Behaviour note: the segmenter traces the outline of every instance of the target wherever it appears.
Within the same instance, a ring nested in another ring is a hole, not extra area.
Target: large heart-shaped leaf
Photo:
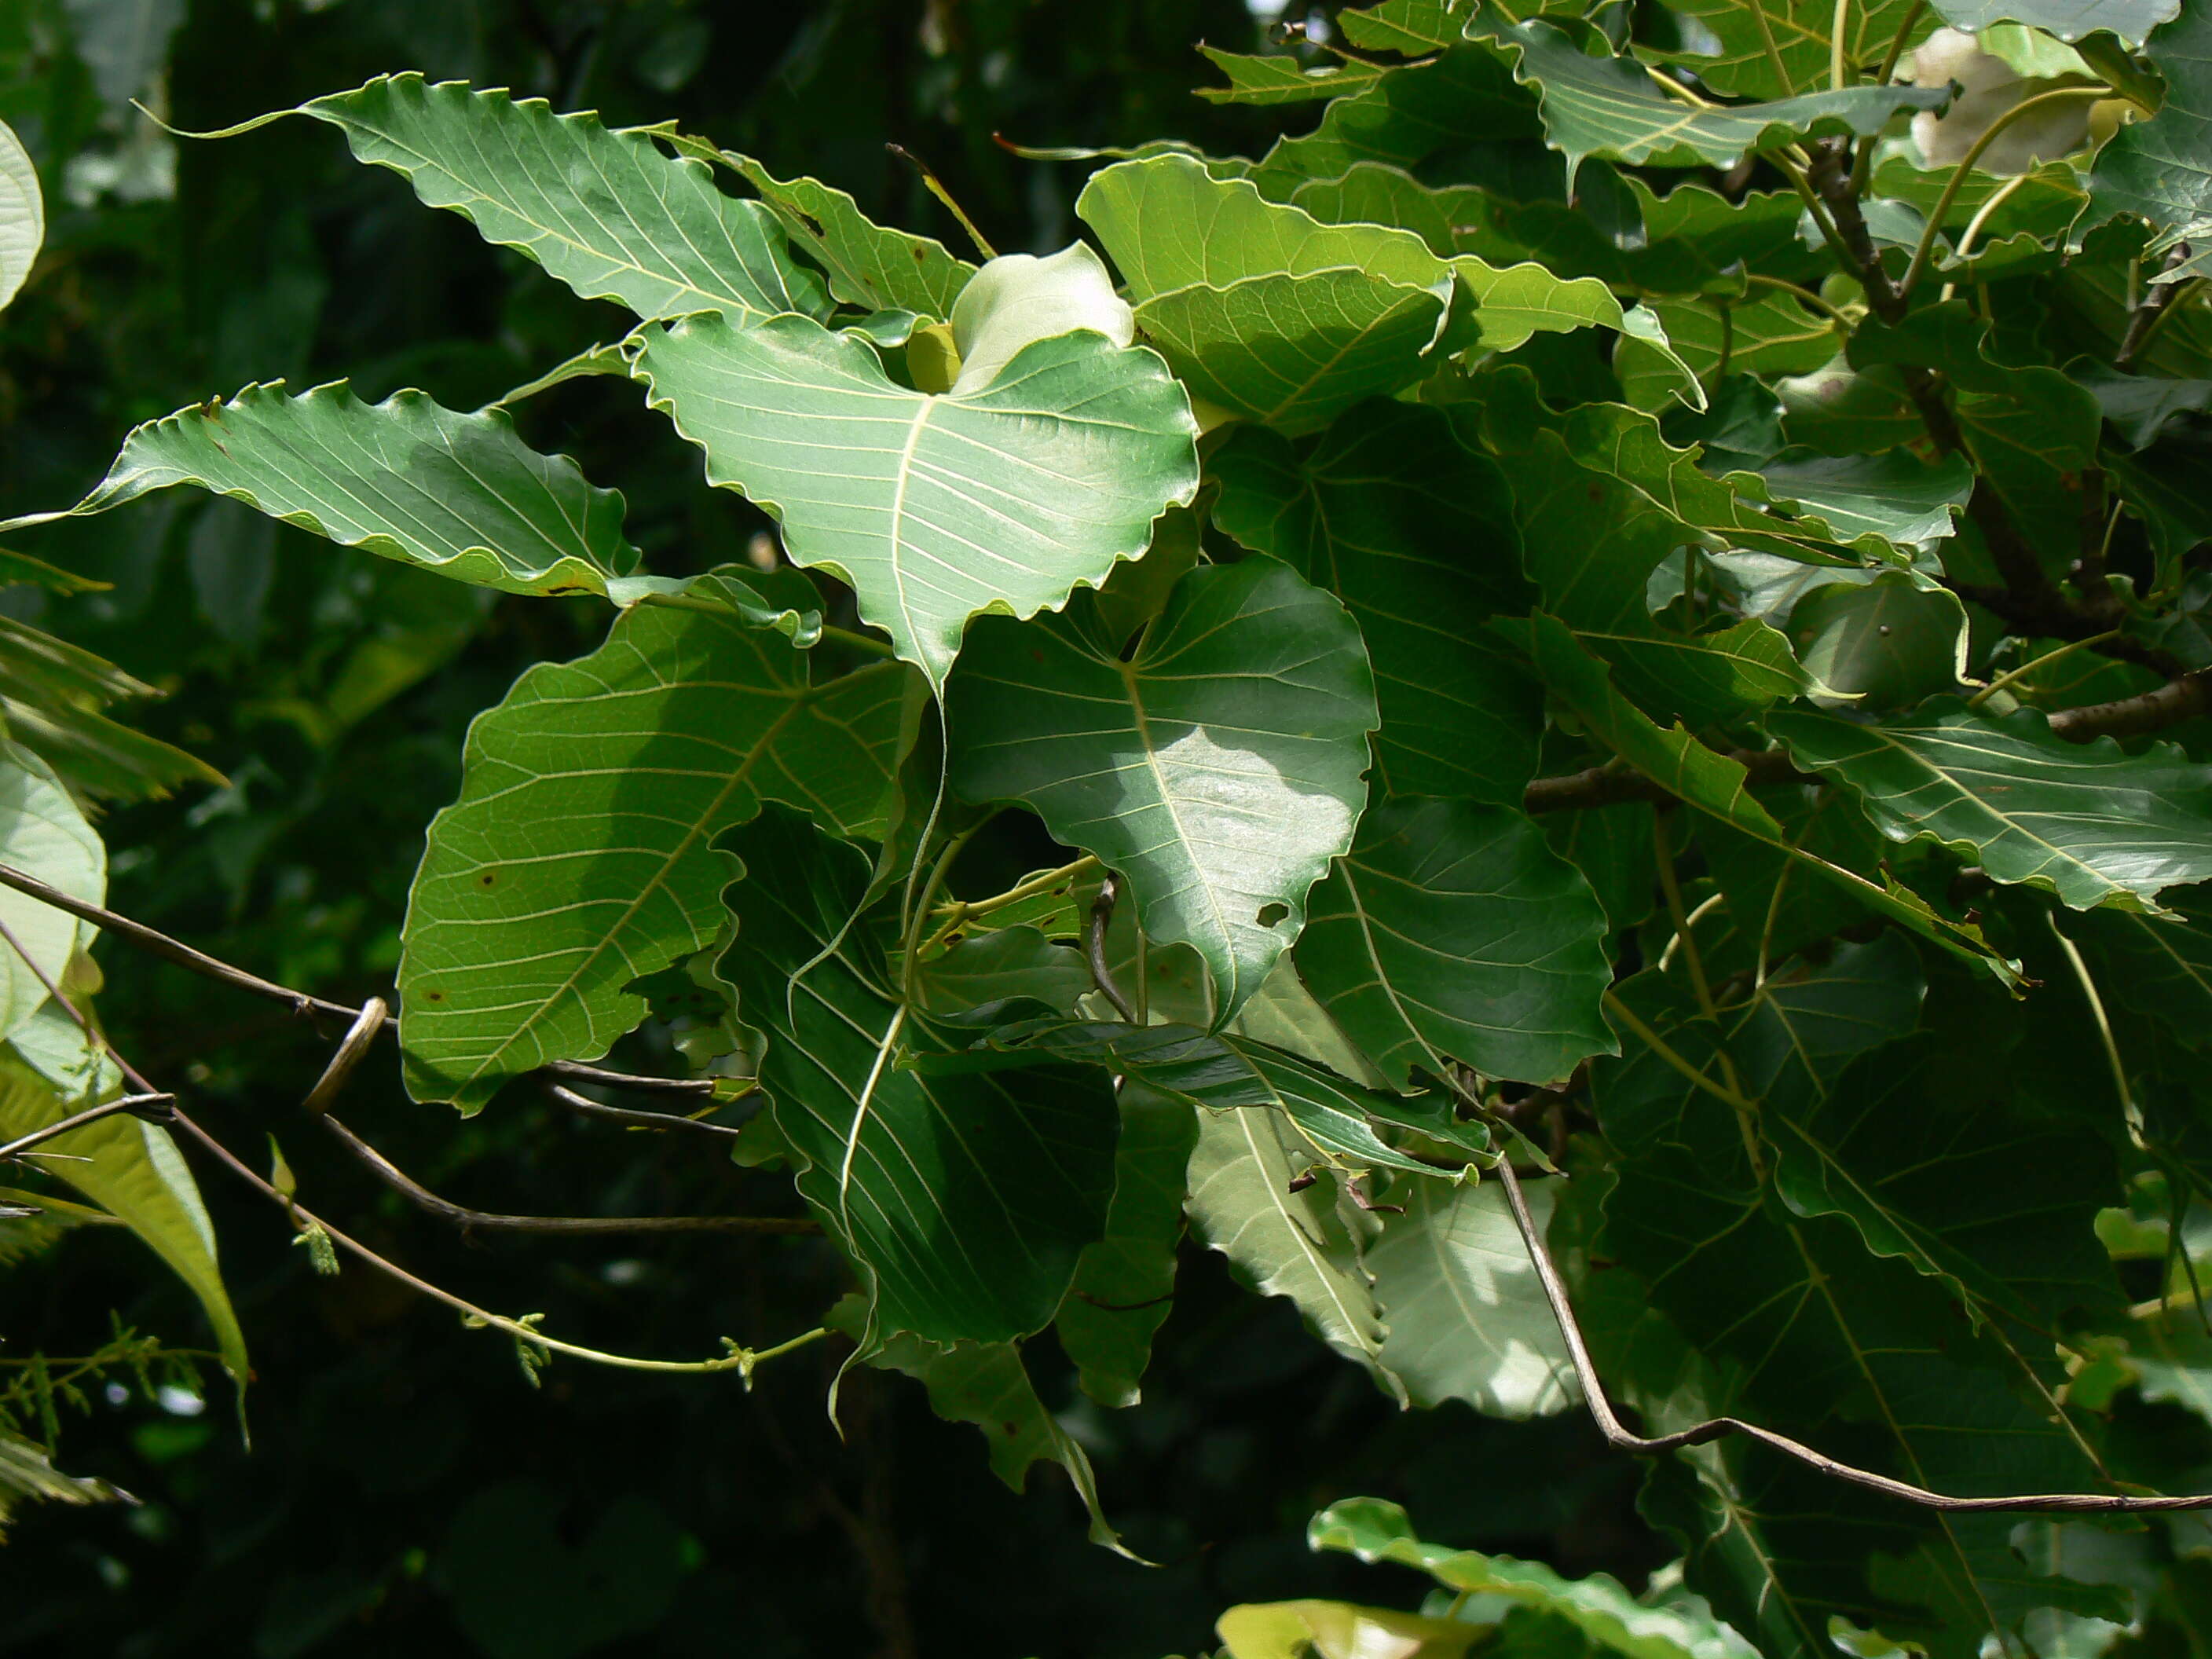
[[[230,401],[193,405],[134,429],[103,481],[75,508],[13,520],[1,529],[101,512],[174,485],[189,484],[240,500],[271,516],[351,546],[483,586],[516,593],[618,592],[637,559],[622,532],[623,497],[592,485],[567,457],[540,455],[520,442],[503,411],[453,412],[416,391],[403,391],[369,406],[338,381],[289,397],[278,384],[248,386]]]
[[[998,378],[976,392],[933,397],[894,384],[864,341],[793,316],[742,329],[719,317],[696,317],[645,334],[635,370],[681,433],[705,450],[709,481],[740,490],[780,520],[793,562],[831,571],[855,588],[861,617],[890,633],[898,652],[941,689],[970,617],[989,609],[1023,617],[1061,605],[1073,587],[1101,584],[1117,561],[1142,554],[1159,514],[1191,501],[1198,486],[1194,424],[1185,394],[1155,356],[1084,331],[1036,342],[1022,349]]]
[[[777,632],[745,625],[734,613],[644,605],[623,613],[600,648],[571,664],[536,665],[470,728],[460,799],[434,818],[410,897],[399,977],[410,1087],[416,1097],[477,1110],[507,1079],[556,1060],[595,1059],[645,1015],[647,1002],[627,986],[711,942],[724,920],[720,893],[737,869],[713,840],[774,799],[814,813],[827,830],[847,836],[875,830],[902,739],[908,672],[889,662],[815,685],[805,657]]]
[[[724,196],[703,161],[664,155],[652,129],[609,131],[592,112],[555,114],[543,99],[514,100],[504,90],[477,90],[461,82],[428,82],[417,72],[377,77],[355,90],[313,100],[294,111],[340,127],[358,159],[404,173],[426,204],[460,211],[488,240],[519,250],[585,297],[614,300],[648,319],[712,310],[739,316],[793,312],[826,317],[832,307],[820,276],[790,258],[781,223],[765,204]],[[266,116],[210,137],[249,131],[280,116]]]
[[[1194,569],[1176,585],[1164,611],[1128,660],[1091,601],[1079,596],[1066,614],[1027,629],[993,620],[981,625],[949,692],[951,784],[969,801],[1027,800],[1061,842],[1089,850],[1127,877],[1147,936],[1195,947],[1214,976],[1223,1021],[1251,996],[1302,926],[1307,890],[1348,842],[1365,796],[1366,734],[1376,726],[1372,681],[1356,626],[1338,602],[1272,560]]]
[[[1460,1060],[1488,1076],[1540,1083],[1564,1079],[1589,1054],[1619,1051],[1598,1006],[1611,976],[1605,915],[1581,873],[1552,850],[1537,828],[1518,811],[1458,801],[1407,799],[1377,805],[1364,817],[1357,842],[1313,897],[1310,920],[1296,948],[1300,975],[1341,1027],[1398,1087],[1407,1087],[1414,1066],[1443,1076],[1448,1060]]]
[[[1077,204],[1124,276],[1140,329],[1200,395],[1227,410],[1294,434],[1317,429],[1360,398],[1392,392],[1418,377],[1443,323],[1453,280],[1450,269],[1413,233],[1376,225],[1326,226],[1299,208],[1269,201],[1247,179],[1218,178],[1192,157],[1167,154],[1120,164],[1093,175]]]
[[[1358,622],[1374,670],[1382,726],[1376,738],[1376,781],[1389,793],[1457,795],[1501,804],[1516,803],[1535,768],[1541,693],[1524,671],[1485,637],[1478,624],[1489,613],[1524,609],[1528,597],[1508,485],[1497,465],[1464,444],[1443,410],[1384,400],[1356,406],[1319,439],[1298,445],[1260,428],[1241,428],[1209,457],[1209,473],[1221,483],[1213,522],[1246,546],[1288,562],[1310,581],[1338,594]]]
[[[2212,878],[2212,768],[2193,763],[2173,744],[2154,744],[2142,755],[2128,755],[2111,737],[2079,745],[2055,736],[2041,712],[2023,708],[2002,717],[1972,710],[1954,698],[1940,698],[1904,719],[1875,726],[1802,710],[1778,712],[1770,723],[1798,761],[1842,780],[1863,799],[1879,828],[1896,841],[1928,837],[1974,855],[1994,880],[2039,886],[2077,910],[2108,902],[2132,908],[2152,908],[2163,888]]]
[[[1068,1288],[1080,1253],[1103,1236],[1114,1178],[1117,1110],[1107,1079],[1093,1069],[1042,1065],[1027,1070],[936,1074],[900,1063],[902,1055],[943,1052],[946,1045],[896,997],[870,919],[855,920],[869,884],[869,860],[859,848],[828,838],[800,815],[773,807],[724,840],[747,872],[726,894],[738,930],[720,971],[738,993],[740,1017],[769,1034],[760,1075],[781,1136],[799,1163],[798,1189],[860,1273],[872,1297],[868,1334],[884,1340],[904,1330],[934,1342],[996,1342],[1030,1334],[1051,1320]]]

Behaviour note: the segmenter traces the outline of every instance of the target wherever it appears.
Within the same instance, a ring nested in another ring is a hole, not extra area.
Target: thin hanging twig
[[[739,1135],[742,1130],[671,1113],[636,1110],[611,1106],[591,1099],[560,1084],[548,1080],[545,1093],[562,1107],[580,1115],[634,1127],[652,1130],[684,1130],[727,1139]]]
[[[15,1158],[41,1144],[112,1115],[126,1112],[149,1121],[165,1123],[172,1120],[175,1103],[173,1096],[163,1094],[132,1094],[88,1108],[0,1146],[0,1158]]]
[[[1509,1159],[1500,1159],[1496,1167],[1517,1229],[1563,1338],[1592,1419],[1610,1446],[1639,1455],[1656,1454],[1738,1436],[1755,1440],[1832,1478],[1938,1511],[2135,1513],[2212,1509],[2212,1495],[2133,1497],[2116,1494],[2057,1493],[1966,1498],[1939,1493],[1839,1462],[1775,1431],[1732,1417],[1714,1418],[1668,1435],[1644,1437],[1625,1427],[1607,1400],[1559,1273],[1538,1232]]]

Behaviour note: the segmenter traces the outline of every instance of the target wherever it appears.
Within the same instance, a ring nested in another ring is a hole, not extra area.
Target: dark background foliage
[[[1193,1250],[1142,1407],[1111,1417],[1085,1407],[1040,1340],[1031,1365],[1097,1459],[1109,1510],[1154,1570],[1087,1546],[1079,1506],[1051,1470],[1018,1498],[991,1478],[975,1430],[938,1421],[915,1385],[879,1372],[846,1379],[841,1439],[823,1408],[842,1350],[817,1348],[766,1369],[749,1396],[733,1377],[663,1379],[556,1363],[532,1391],[507,1345],[358,1269],[324,1280],[259,1200],[203,1172],[227,1272],[255,1355],[248,1450],[219,1384],[204,1402],[104,1395],[63,1424],[63,1462],[137,1493],[139,1507],[27,1511],[0,1557],[0,1650],[162,1655],[952,1654],[1149,1655],[1199,1648],[1228,1602],[1320,1593],[1410,1603],[1412,1583],[1304,1551],[1305,1515],[1354,1491],[1406,1501],[1431,1535],[1638,1578],[1663,1553],[1633,1518],[1634,1470],[1601,1455],[1579,1416],[1517,1431],[1453,1407],[1411,1419],[1298,1330],[1289,1307],[1235,1291],[1216,1259]],[[626,123],[665,119],[852,191],[878,221],[956,234],[885,141],[927,156],[1001,250],[1056,248],[1071,238],[1074,168],[1018,160],[993,143],[1115,143],[1176,133],[1217,151],[1256,152],[1275,124],[1194,100],[1195,40],[1249,48],[1261,27],[1239,0],[825,0],[775,7],[644,0],[13,0],[0,8],[0,109],[40,162],[52,220],[45,264],[0,325],[0,506],[13,514],[76,499],[134,422],[258,379],[309,385],[346,373],[369,398],[409,385],[468,409],[623,326],[302,123],[216,143],[167,141],[127,107],[138,96],[184,129],[214,128],[404,67],[513,88]],[[137,718],[222,769],[230,787],[109,814],[116,906],[287,982],[349,1000],[387,988],[423,825],[455,792],[465,726],[529,664],[587,648],[604,608],[506,601],[283,529],[232,503],[167,497],[123,514],[45,533],[36,551],[113,586],[31,611],[169,693]],[[109,947],[104,1010],[145,1070],[190,1092],[234,1146],[257,1156],[271,1132],[322,1208],[423,1276],[615,1350],[688,1356],[804,1329],[846,1287],[816,1241],[462,1239],[368,1183],[296,1114],[323,1050],[285,1014]],[[349,1115],[422,1180],[482,1208],[550,1213],[684,1212],[772,1203],[776,1188],[689,1140],[583,1124],[516,1091],[471,1122],[407,1103],[388,1052],[353,1085]],[[532,400],[524,434],[622,489],[652,568],[674,574],[740,556],[760,521],[731,494],[695,490],[697,456],[600,381]],[[130,1238],[88,1234],[0,1279],[6,1353],[89,1352],[106,1337],[110,1311],[177,1346],[204,1341],[188,1295]]]

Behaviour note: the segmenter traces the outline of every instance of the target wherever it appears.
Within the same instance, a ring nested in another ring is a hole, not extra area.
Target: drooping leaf
[[[653,404],[706,451],[709,481],[741,490],[779,520],[793,562],[827,569],[855,587],[861,617],[890,633],[900,653],[941,690],[969,617],[991,607],[1024,617],[1062,604],[1073,587],[1101,584],[1116,561],[1141,554],[1162,512],[1189,502],[1196,490],[1195,428],[1184,393],[1150,351],[1117,349],[1094,333],[1075,333],[1028,345],[993,383],[975,392],[937,397],[904,390],[887,378],[869,346],[801,318],[783,317],[744,329],[717,318],[694,318],[647,335],[636,366]]]
[[[1798,709],[1771,716],[1771,727],[1800,762],[1841,780],[1861,797],[1877,825],[1894,841],[1929,838],[1972,854],[1994,880],[2041,887],[2077,910],[2103,904],[2152,908],[2163,888],[2212,878],[2212,768],[2198,766],[2172,745],[2160,744],[2130,757],[2110,737],[2076,745],[2054,735],[2042,713],[2025,708],[2002,716],[1971,709],[1956,699],[1938,698],[1905,718],[1871,726]]]
[[[1313,1332],[1342,1356],[1365,1365],[1388,1391],[1402,1399],[1404,1390],[1379,1359],[1386,1330],[1351,1234],[1336,1212],[1334,1184],[1323,1180],[1293,1192],[1290,1183],[1310,1165],[1284,1119],[1268,1109],[1200,1112],[1198,1135],[1189,1166],[1188,1206],[1194,1232],[1204,1243],[1224,1255],[1237,1275],[1260,1294],[1285,1296],[1291,1301]]]
[[[1381,1361],[1403,1381],[1413,1405],[1430,1408],[1455,1398],[1491,1416],[1518,1420],[1560,1412],[1580,1398],[1561,1334],[1499,1186],[1487,1181],[1455,1185],[1435,1182],[1403,1182],[1392,1194],[1404,1212],[1382,1215],[1380,1237],[1366,1247],[1364,1258],[1388,1329]],[[1531,1182],[1526,1192],[1540,1235],[1549,1221],[1553,1183]]]
[[[1972,491],[1974,472],[1966,458],[1953,454],[1931,466],[1899,450],[1869,456],[1822,457],[1794,456],[1760,469],[1771,501],[1806,514],[1817,514],[1839,544],[1849,544],[1871,534],[1893,544],[1929,544],[1949,538]]]
[[[0,860],[95,906],[105,902],[107,871],[106,849],[49,765],[20,743],[0,741]],[[50,999],[47,982],[58,983],[77,955],[95,936],[92,925],[11,889],[0,891],[0,919],[21,950],[0,942],[0,1039],[21,1032]]]
[[[816,685],[805,656],[774,631],[749,627],[734,614],[644,605],[622,614],[600,648],[572,664],[533,666],[469,732],[460,799],[435,818],[410,897],[399,977],[410,1087],[416,1097],[477,1110],[508,1079],[555,1060],[596,1058],[646,1014],[647,1003],[626,987],[711,942],[723,922],[720,894],[737,868],[714,841],[771,799],[814,813],[828,830],[848,836],[876,830],[902,735],[908,673],[888,662]]]
[[[216,1338],[224,1365],[241,1389],[250,1374],[245,1342],[222,1277],[214,1233],[191,1174],[167,1130],[125,1113],[115,1113],[44,1143],[41,1152],[67,1155],[43,1166],[100,1207],[119,1218],[176,1273],[199,1301]],[[40,1075],[11,1048],[0,1053],[0,1141],[13,1140],[121,1092],[118,1080],[82,1093],[65,1092]]]
[[[906,310],[944,320],[976,268],[951,254],[936,240],[874,224],[861,214],[852,195],[805,177],[780,181],[757,160],[725,152],[722,157],[757,189],[793,241],[817,260],[828,274],[830,293],[842,302],[873,311]]]
[[[604,593],[635,566],[636,552],[623,537],[621,495],[591,485],[566,457],[540,455],[520,443],[503,411],[452,412],[419,392],[400,391],[375,406],[363,403],[341,381],[291,397],[277,384],[248,386],[231,400],[191,406],[134,429],[102,482],[74,508],[12,520],[8,527],[102,512],[174,485],[189,484],[232,498],[332,540],[481,586],[516,593]]]
[[[71,1476],[55,1468],[47,1453],[34,1443],[0,1430],[0,1528],[13,1517],[15,1508],[27,1502],[52,1501],[78,1505],[124,1500],[128,1495],[106,1481],[94,1478]]]
[[[993,1473],[1017,1493],[1025,1490],[1028,1471],[1039,1461],[1060,1464],[1090,1515],[1090,1540],[1128,1555],[1103,1513],[1089,1458],[1081,1445],[1039,1400],[1018,1349],[1011,1342],[961,1342],[945,1347],[903,1334],[885,1345],[869,1362],[901,1371],[926,1384],[933,1412],[946,1420],[974,1424],[986,1437]]]
[[[1386,71],[1377,66],[1355,61],[1309,68],[1296,57],[1286,54],[1237,54],[1201,44],[1199,51],[1229,77],[1229,86],[1196,88],[1197,95],[1212,103],[1269,106],[1296,103],[1348,94],[1364,89]]]
[[[1366,734],[1376,726],[1372,683],[1356,626],[1340,605],[1273,561],[1251,561],[1185,575],[1132,659],[1101,625],[1095,604],[1079,595],[1065,614],[1023,628],[994,619],[981,624],[948,694],[951,785],[969,801],[1026,800],[1060,841],[1091,852],[1126,876],[1148,937],[1193,945],[1214,975],[1223,1020],[1247,1001],[1302,925],[1308,888],[1346,845],[1365,796]]]
[[[1376,225],[1325,226],[1298,208],[1267,200],[1248,179],[1217,178],[1192,157],[1169,154],[1119,164],[1093,175],[1076,204],[1124,276],[1140,328],[1198,394],[1228,410],[1293,434],[1317,430],[1361,398],[1393,392],[1419,377],[1443,324],[1453,274],[1413,233]]]
[[[869,861],[860,849],[831,840],[800,815],[774,806],[723,840],[747,872],[725,895],[737,921],[737,939],[720,958],[720,973],[738,992],[739,1016],[769,1036],[760,1078],[777,1127],[799,1166],[798,1190],[853,1262],[869,1293],[868,1332],[880,1340],[906,1331],[933,1343],[1000,1343],[1029,1334],[1050,1322],[1066,1292],[1082,1251],[1103,1236],[1113,1182],[1115,1105],[1103,1075],[1063,1066],[939,1076],[897,1062],[899,1052],[940,1053],[951,1046],[900,1000],[870,921],[856,917],[869,885]]]
[[[1545,1564],[1430,1544],[1420,1540],[1402,1506],[1380,1499],[1348,1498],[1315,1515],[1307,1530],[1311,1548],[1347,1551],[1366,1563],[1390,1562],[1416,1569],[1452,1592],[1497,1597],[1563,1618],[1600,1651],[1629,1656],[1629,1659],[1750,1659],[1751,1650],[1735,1632],[1710,1616],[1640,1601],[1607,1574],[1569,1580]]]
[[[1090,1398],[1111,1407],[1136,1405],[1154,1335],[1170,1311],[1189,1158],[1197,1134],[1197,1117],[1190,1105],[1130,1078],[1118,1090],[1121,1127],[1115,1153],[1115,1186],[1103,1233],[1079,1259],[1073,1283],[1054,1321],[1055,1334]]]
[[[43,244],[45,230],[44,201],[34,165],[12,129],[0,121],[0,308],[4,308],[13,299],[29,274]]]
[[[667,134],[650,129],[609,131],[593,113],[555,114],[543,99],[513,100],[505,90],[477,90],[461,82],[428,82],[418,72],[377,77],[356,89],[311,100],[296,112],[340,127],[358,159],[404,173],[426,204],[461,212],[489,241],[515,248],[585,297],[611,299],[650,320],[713,309],[740,318],[793,311],[819,318],[832,308],[819,276],[790,258],[781,225],[765,205],[723,195],[703,161],[665,155],[654,142]],[[269,116],[228,131],[241,132],[279,117]]]
[[[1634,58],[1587,57],[1565,31],[1543,19],[1515,24],[1492,24],[1479,16],[1476,23],[1515,64],[1516,78],[1537,89],[1547,142],[1566,156],[1570,184],[1583,160],[1593,156],[1642,165],[1732,167],[1744,156],[1779,141],[1833,132],[1872,136],[1900,110],[1936,107],[1948,99],[1948,89],[1867,86],[1812,93],[1743,106],[1703,107],[1668,96]]]
[[[1309,924],[1296,948],[1300,973],[1338,1023],[1401,1090],[1417,1065],[1441,1076],[1455,1058],[1488,1076],[1540,1083],[1565,1079],[1589,1054],[1617,1051],[1598,1005],[1612,972],[1603,948],[1606,917],[1578,872],[1553,852],[1534,824],[1516,811],[1456,801],[1404,799],[1374,806],[1363,818],[1357,840],[1314,896]]]
[[[1300,445],[1255,427],[1238,430],[1208,459],[1209,471],[1223,487],[1212,509],[1214,523],[1248,547],[1288,562],[1310,581],[1338,594],[1359,623],[1373,668],[1382,725],[1376,738],[1376,781],[1388,793],[1456,795],[1500,804],[1516,804],[1534,767],[1540,708],[1534,683],[1479,629],[1485,615],[1525,607],[1528,592],[1504,473],[1462,440],[1444,412],[1413,404],[1377,401],[1350,410],[1322,438]]]

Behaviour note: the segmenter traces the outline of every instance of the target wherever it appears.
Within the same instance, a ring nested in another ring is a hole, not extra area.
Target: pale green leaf
[[[1116,561],[1141,554],[1162,512],[1190,502],[1196,490],[1195,427],[1184,392],[1153,355],[1082,332],[1030,344],[991,385],[970,393],[931,397],[891,382],[868,345],[799,317],[780,317],[746,329],[719,318],[693,318],[647,335],[636,366],[653,403],[706,452],[709,482],[739,489],[779,520],[793,563],[825,568],[855,587],[861,617],[890,633],[899,652],[941,689],[970,617],[989,609],[1025,617],[1062,605],[1073,587],[1103,583]]]
[[[19,743],[0,740],[0,862],[25,872],[75,897],[96,905],[105,903],[107,867],[105,847],[49,765]],[[21,950],[0,943],[0,1038],[15,1036],[24,1029],[49,1000],[48,982],[58,983],[76,957],[95,936],[91,925],[9,888],[0,893],[0,918]]]
[[[1370,1659],[1370,1656],[1388,1656],[1388,1659],[1462,1659],[1483,1632],[1479,1626],[1449,1620],[1340,1601],[1305,1599],[1281,1602],[1239,1604],[1224,1611],[1216,1622],[1216,1632],[1224,1644],[1221,1659]]]
[[[1009,254],[989,261],[962,290],[949,319],[959,361],[959,373],[951,389],[954,396],[973,394],[994,381],[1021,349],[1037,341],[1084,329],[1100,334],[1117,348],[1127,348],[1134,336],[1132,308],[1115,293],[1111,278],[1097,254],[1086,245],[1078,241],[1050,257]]]
[[[44,203],[35,167],[14,131],[0,121],[0,308],[4,308],[18,292],[34,264],[43,243],[45,229]]]

